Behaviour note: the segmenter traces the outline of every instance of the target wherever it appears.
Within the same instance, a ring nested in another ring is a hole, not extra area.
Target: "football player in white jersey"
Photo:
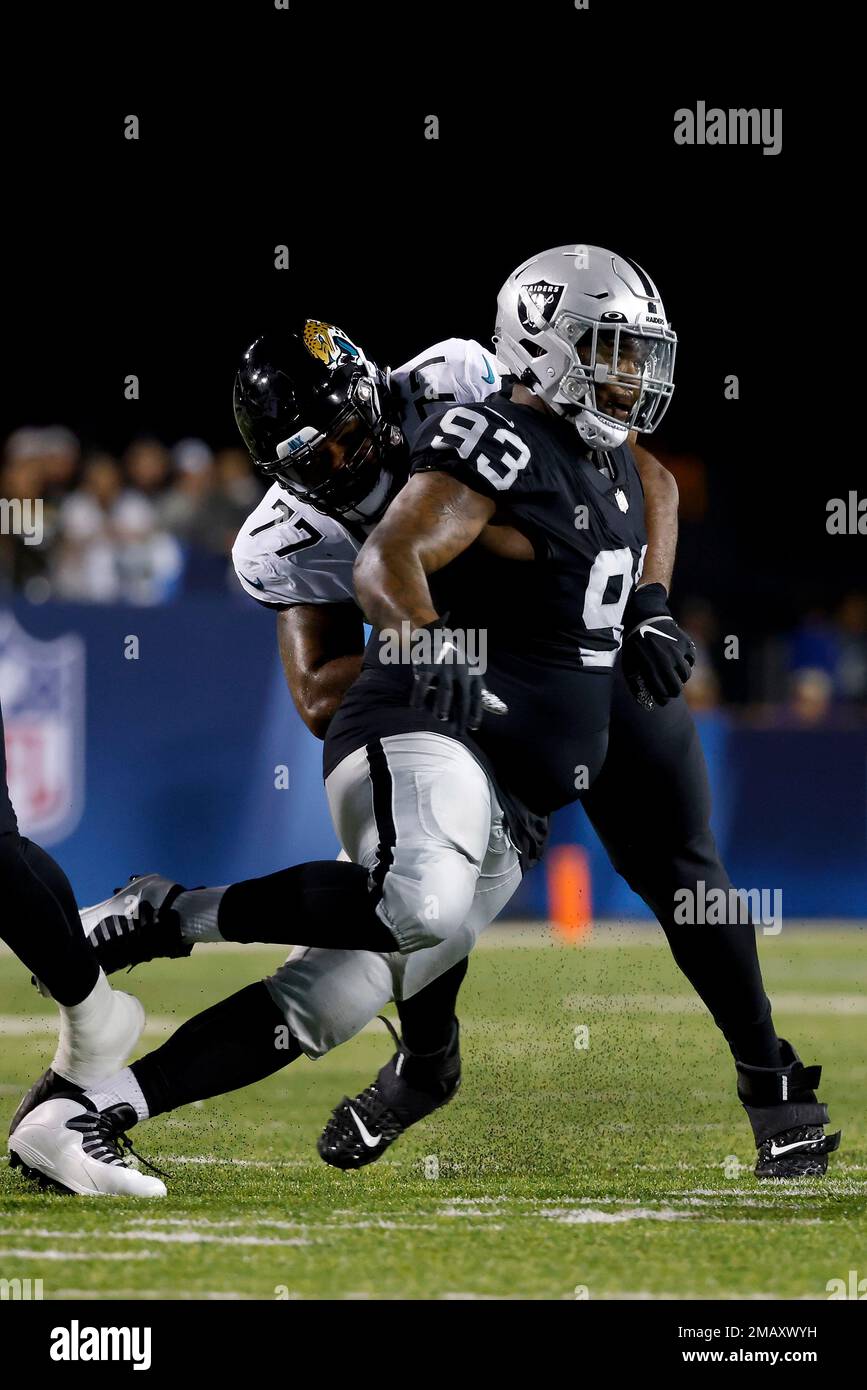
[[[499,389],[500,364],[477,344],[449,339],[389,376],[369,364],[355,344],[333,326],[308,320],[300,337],[307,355],[331,371],[326,391],[285,372],[271,344],[253,344],[239,379],[238,416],[252,456],[277,481],[238,537],[234,555],[239,578],[250,596],[278,610],[281,650],[292,694],[308,726],[321,737],[360,666],[360,618],[352,584],[352,567],[365,535],[402,483],[401,447],[438,400],[478,401]],[[688,767],[689,794],[672,785],[671,803],[690,802],[673,835],[687,839],[695,867],[713,877],[715,848],[706,825],[700,756],[685,724],[683,702],[674,700],[688,672],[688,645],[665,605],[676,527],[672,480],[650,456],[636,449],[648,514],[649,545],[644,577],[632,610],[635,630],[624,682],[629,704],[640,695],[644,717],[672,702],[679,712],[666,728],[624,719],[624,761],[634,766],[631,789],[614,780],[594,819],[617,865],[656,910],[680,961],[723,1029],[737,1058],[742,1100],[763,1099],[804,1072],[795,1054],[775,1037],[758,969],[752,932],[719,932],[705,969],[685,938],[673,932],[667,890],[648,881],[645,864],[665,849],[676,864],[679,845],[634,844],[635,828],[623,814],[624,796],[640,803],[643,769],[635,754],[636,733]],[[315,1057],[352,1033],[387,999],[389,986],[397,994],[404,1037],[396,1055],[355,1102],[342,1101],[319,1144],[323,1158],[341,1167],[356,1167],[377,1157],[398,1134],[453,1095],[460,1076],[454,1001],[465,967],[465,938],[456,952],[437,946],[405,958],[397,991],[392,961],[368,952],[300,948],[270,984],[304,1050]],[[130,885],[125,901],[100,905],[86,919],[102,923],[107,969],[153,956],[186,953],[197,939],[227,939],[217,924],[223,889],[191,895],[153,875]],[[598,376],[594,407],[582,409],[580,434],[604,457],[623,445],[632,402]],[[812,1120],[819,1133],[784,1146],[786,1154],[820,1163],[820,1109],[804,1084],[798,1115],[773,1115],[778,1139],[785,1119]],[[506,901],[519,877],[512,862],[504,868],[503,845],[489,843],[487,853],[497,852],[487,898]],[[551,301],[553,285],[534,272],[521,327]],[[529,388],[529,381],[513,339],[507,345]],[[639,268],[633,268],[637,293],[649,297]],[[712,975],[722,969],[727,989],[713,987]],[[334,368],[346,369],[338,391]],[[197,898],[184,913],[180,900]],[[179,917],[180,937],[169,941]],[[643,765],[661,761],[656,751]]]

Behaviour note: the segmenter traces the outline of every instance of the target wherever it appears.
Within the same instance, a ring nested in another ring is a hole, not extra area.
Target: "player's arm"
[[[679,627],[668,608],[668,596],[672,578],[678,531],[678,488],[672,474],[638,443],[633,433],[629,441],[644,491],[647,546],[641,581],[630,597],[625,616],[622,662],[623,673],[635,697],[649,709],[655,702],[662,704],[677,696],[690,675],[695,658],[695,647],[688,635]]]
[[[633,433],[628,441],[639,473],[645,499],[645,515],[648,543],[640,586],[657,583],[664,585],[666,593],[670,592],[678,535],[678,488],[674,476],[649,452],[636,442],[637,436]]]
[[[447,637],[431,596],[427,577],[448,564],[472,544],[496,510],[495,501],[446,473],[433,470],[414,473],[362,547],[355,564],[355,589],[362,608],[380,633],[388,629],[402,633],[404,622],[416,633],[428,628],[428,641],[418,645],[413,657],[413,681],[410,699],[413,708],[427,708],[440,720],[451,723],[458,734],[478,728],[485,707],[505,714],[506,706],[485,692],[482,675],[457,633]]]
[[[445,473],[430,471],[413,474],[362,547],[355,562],[354,579],[357,598],[368,619],[378,629],[397,628],[407,620],[413,628],[427,626],[438,617],[428,586],[428,576],[448,564],[472,544],[496,511],[496,502]]]
[[[364,640],[362,616],[357,607],[349,603],[297,603],[278,613],[277,625],[279,650],[287,683],[295,706],[310,731],[319,738],[324,738],[330,721],[361,669]]]

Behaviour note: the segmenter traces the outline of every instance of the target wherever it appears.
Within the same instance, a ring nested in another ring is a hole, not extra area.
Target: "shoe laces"
[[[109,1111],[88,1112],[83,1115],[74,1117],[67,1121],[67,1128],[78,1130],[83,1136],[82,1142],[85,1152],[89,1157],[112,1166],[130,1167],[126,1160],[127,1156],[133,1156],[148,1169],[162,1177],[169,1176],[136,1150],[126,1132],[119,1127],[117,1118]]]

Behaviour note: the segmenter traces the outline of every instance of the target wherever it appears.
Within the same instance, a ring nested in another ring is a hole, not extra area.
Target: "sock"
[[[182,939],[186,942],[224,941],[226,939],[221,933],[217,924],[219,908],[226,886],[215,888],[205,888],[185,891],[179,894],[172,905],[172,910],[178,913],[180,918]]]
[[[256,982],[185,1022],[160,1048],[133,1063],[130,1069],[141,1089],[150,1117],[186,1104],[247,1086],[280,1070],[302,1054],[296,1039],[288,1032],[282,1012],[274,1002],[264,982]]]
[[[423,1055],[441,1051],[451,1040],[455,1018],[455,1006],[458,993],[468,968],[468,960],[464,958],[410,999],[397,1004],[403,1042],[412,1054]]]
[[[368,871],[359,865],[337,861],[315,861],[294,866],[263,877],[232,884],[226,890],[219,905],[219,929],[225,941],[264,942],[391,953],[398,947],[394,936],[377,915],[378,893],[371,891]]]
[[[76,1005],[60,1005],[60,1025],[58,1043],[51,1067],[54,1072],[77,1085],[86,1086],[121,1064],[135,1045],[143,1022],[143,1010],[127,996],[118,997],[103,972],[99,969],[96,983],[86,998]]]
[[[100,972],[95,953],[83,933],[74,894],[66,875],[53,858],[32,841],[13,832],[0,835],[0,880],[3,890],[1,936],[26,967],[58,1003],[69,1006],[80,1004],[91,994]]]
[[[130,1067],[128,1067],[84,1092],[100,1111],[119,1103],[126,1103],[134,1108],[139,1122],[148,1119],[150,1114],[145,1098],[137,1079]]]

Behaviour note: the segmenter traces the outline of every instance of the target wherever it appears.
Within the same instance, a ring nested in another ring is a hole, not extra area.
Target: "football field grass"
[[[132,1130],[133,1144],[169,1174],[167,1201],[98,1200],[39,1193],[0,1162],[0,1279],[42,1279],[45,1298],[624,1298],[827,1298],[827,1281],[867,1274],[867,1081],[864,929],[813,926],[759,939],[779,1033],[793,1041],[804,1061],[825,1067],[820,1093],[844,1139],[826,1180],[787,1183],[755,1181],[753,1137],[735,1094],[731,1054],[672,962],[662,935],[652,929],[598,928],[587,946],[558,946],[542,930],[498,929],[474,954],[462,996],[464,1082],[454,1102],[411,1131],[378,1164],[344,1175],[320,1163],[314,1141],[335,1102],[365,1086],[392,1049],[381,1022],[317,1064],[303,1060],[250,1090],[197,1105]],[[271,970],[280,952],[209,948],[187,960],[152,963],[114,981],[142,998],[151,1019],[139,1052],[150,1050],[182,1019]],[[36,994],[16,960],[0,955],[0,1115],[4,1130],[21,1093],[51,1059],[53,1006]]]

